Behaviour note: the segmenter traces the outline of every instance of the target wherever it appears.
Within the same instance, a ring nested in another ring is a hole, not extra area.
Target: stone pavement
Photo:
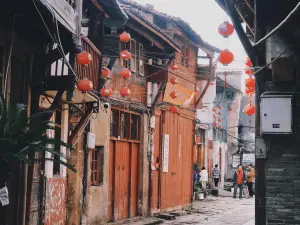
[[[254,218],[255,218],[254,199],[243,199],[241,200],[230,197],[214,197],[210,196],[203,201],[195,201],[193,204],[193,208],[192,213],[182,216],[177,216],[175,220],[164,220],[161,224],[165,225],[168,224],[179,225],[184,224],[219,225],[255,225]],[[141,221],[129,224],[135,225],[158,224],[159,223],[149,223]],[[151,220],[151,218],[148,219]]]

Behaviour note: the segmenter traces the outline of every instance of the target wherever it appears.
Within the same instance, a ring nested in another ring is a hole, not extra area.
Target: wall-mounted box
[[[272,134],[274,135],[293,134],[293,108],[294,94],[292,93],[268,92],[261,95],[260,111],[261,121],[261,132],[263,135]]]

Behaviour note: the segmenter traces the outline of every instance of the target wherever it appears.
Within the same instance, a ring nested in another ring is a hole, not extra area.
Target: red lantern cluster
[[[249,57],[247,57],[245,63],[245,65],[249,67],[253,67],[253,63],[251,61]]]
[[[247,66],[245,69],[245,73],[249,75],[249,76],[245,81],[245,94],[249,96],[249,104],[244,107],[244,110],[243,110],[246,115],[250,116],[254,115],[256,111],[256,107],[253,105],[251,100],[252,96],[255,92],[255,80],[253,77],[253,75],[255,72],[252,66],[254,66],[249,58],[247,58],[245,64]]]
[[[247,67],[245,68],[245,72],[247,75],[251,75],[250,76],[254,74],[255,71],[251,68],[253,67]]]
[[[78,52],[76,59],[78,65],[89,65],[91,62],[92,61],[92,57],[88,52],[84,51],[79,53]]]
[[[89,80],[86,78],[83,79],[78,81],[77,86],[78,89],[83,92],[87,92],[93,90],[93,83]]]
[[[219,56],[218,61],[225,66],[230,64],[234,61],[234,57],[233,53],[228,50],[224,49],[226,50],[223,50],[221,51]]]
[[[233,34],[234,32],[234,26],[230,23],[227,21],[223,22],[218,28],[218,31],[220,35],[226,38]]]

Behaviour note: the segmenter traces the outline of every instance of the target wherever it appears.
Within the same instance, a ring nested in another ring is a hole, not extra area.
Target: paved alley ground
[[[197,201],[193,203],[193,208],[192,213],[182,216],[176,216],[176,220],[164,220],[163,224],[181,225],[182,224],[200,224],[207,225],[205,224],[218,225],[255,225],[255,218],[254,199],[245,199],[241,200],[230,197],[212,197],[210,196],[203,201]],[[135,225],[152,224],[145,221],[138,221],[140,222],[131,223],[129,224]]]

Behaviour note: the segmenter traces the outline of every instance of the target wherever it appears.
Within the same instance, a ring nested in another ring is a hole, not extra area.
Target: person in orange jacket
[[[237,170],[234,174],[233,183],[234,181],[234,193],[233,198],[236,198],[237,192],[238,187],[239,189],[239,198],[242,199],[244,183],[245,183],[247,178],[245,173],[241,165],[239,165]]]
[[[255,177],[255,170],[252,165],[253,164],[249,164],[247,170],[248,168],[247,177],[247,184],[249,193],[249,197],[252,198],[253,198],[254,193],[253,189],[253,185]]]

